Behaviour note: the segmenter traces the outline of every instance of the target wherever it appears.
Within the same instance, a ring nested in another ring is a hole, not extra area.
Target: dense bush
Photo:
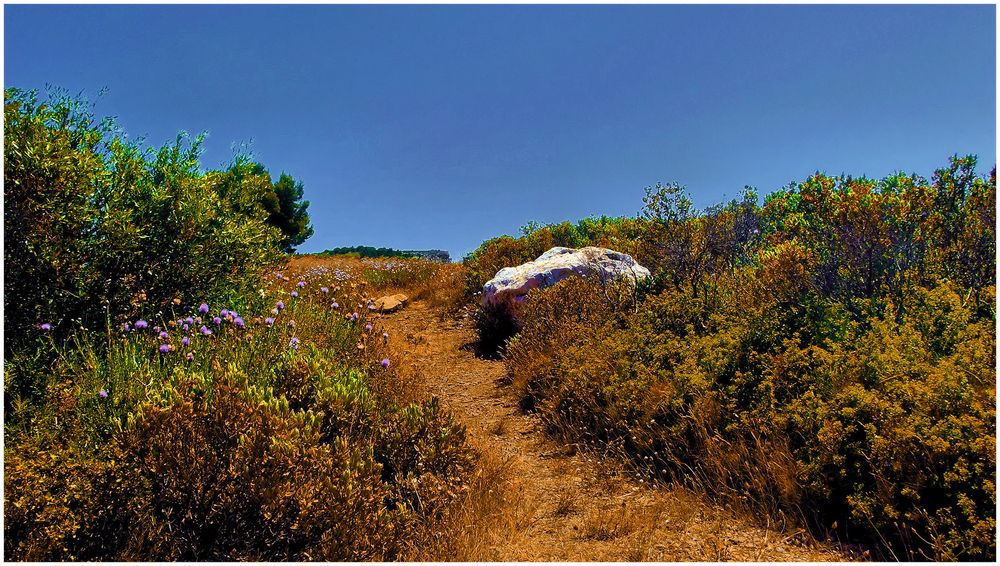
[[[886,558],[995,559],[995,178],[976,177],[974,158],[955,159],[929,181],[901,174],[878,181],[819,175],[771,195],[761,208],[751,192],[726,205],[695,212],[676,184],[648,190],[638,256],[653,270],[656,283],[636,310],[616,304],[587,281],[569,281],[528,297],[519,316],[523,329],[509,344],[504,360],[527,405],[537,408],[554,433],[599,445],[627,457],[646,473],[693,484],[715,495],[837,537],[868,545]],[[517,249],[526,242],[512,239],[504,248]]]
[[[176,142],[155,150],[128,141],[108,120],[97,122],[85,104],[58,94],[41,103],[33,92],[5,90],[4,152],[5,250],[5,349],[20,348],[41,324],[51,325],[53,335],[66,336],[78,328],[100,329],[108,323],[164,311],[176,298],[188,305],[191,300],[224,297],[252,286],[254,277],[278,259],[283,235],[268,221],[275,213],[265,205],[272,201],[295,208],[296,216],[305,215],[301,192],[282,189],[292,181],[284,176],[275,186],[262,166],[238,157],[226,171],[203,171],[198,164],[201,140],[179,136]]]

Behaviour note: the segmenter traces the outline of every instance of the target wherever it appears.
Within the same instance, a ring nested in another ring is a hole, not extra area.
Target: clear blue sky
[[[159,145],[180,131],[209,132],[203,164],[214,168],[231,159],[233,143],[252,141],[253,152],[275,176],[283,170],[304,182],[316,232],[300,252],[354,244],[449,250],[456,259],[495,235],[515,232],[528,221],[576,220],[592,214],[633,215],[641,208],[642,188],[660,181],[686,184],[699,207],[733,197],[748,183],[766,193],[818,171],[880,177],[900,169],[928,176],[954,153],[978,153],[983,173],[996,161],[995,6],[413,6],[5,6],[4,85],[38,89],[49,83],[93,95],[107,86],[96,112],[117,117],[127,133]]]

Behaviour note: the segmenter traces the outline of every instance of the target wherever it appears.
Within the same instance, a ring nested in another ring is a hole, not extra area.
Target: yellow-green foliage
[[[747,200],[695,214],[673,186],[658,188],[647,211],[648,231],[640,242],[657,282],[638,307],[610,300],[598,285],[576,279],[530,295],[518,315],[523,329],[510,343],[505,358],[514,383],[558,435],[594,443],[623,455],[650,474],[690,483],[715,495],[808,526],[821,535],[835,529],[840,537],[868,545],[890,559],[995,559],[995,264],[993,218],[995,174],[986,179],[971,175],[974,160],[956,159],[930,182],[900,175],[879,182],[816,176],[789,190],[774,194],[761,209]]]

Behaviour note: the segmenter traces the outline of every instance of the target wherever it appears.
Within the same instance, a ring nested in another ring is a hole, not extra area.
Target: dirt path
[[[639,561],[644,560],[667,561],[812,561],[847,560],[847,556],[826,548],[800,543],[785,534],[753,526],[724,509],[706,503],[702,498],[679,489],[651,488],[624,473],[618,465],[555,443],[543,434],[538,416],[520,413],[513,392],[497,383],[504,373],[503,362],[478,359],[467,347],[474,339],[474,331],[458,321],[441,320],[419,301],[383,320],[399,353],[421,369],[430,391],[464,422],[474,442],[506,460],[511,468],[514,519],[490,544],[488,560],[519,561]]]

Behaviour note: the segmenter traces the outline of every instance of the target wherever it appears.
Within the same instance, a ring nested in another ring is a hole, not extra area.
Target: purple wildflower
[[[209,311],[209,307],[207,304],[203,303],[199,306],[199,309],[198,309],[201,314],[207,314]]]
[[[219,317],[214,317],[213,319],[213,323],[218,326],[219,325],[222,323],[222,319]]]
[[[203,335],[207,336],[213,334],[213,332],[205,326],[200,327],[200,331]]]
[[[335,309],[339,309],[339,305],[335,300],[331,305],[332,308]]]
[[[290,340],[289,345],[289,347],[293,348],[293,349],[297,350],[300,342],[298,338],[293,336]]]
[[[275,308],[279,311],[284,309],[285,307],[284,303],[281,301],[277,302],[277,303]]]
[[[185,336],[186,337],[183,337],[181,341],[182,345],[186,346],[190,344],[190,342],[189,338]]]
[[[182,328],[184,329],[182,330],[188,331],[190,327],[189,324],[184,324]]]
[[[194,324],[194,320],[192,317],[188,316],[184,321],[186,324],[191,325],[189,324]]]
[[[52,328],[51,324],[47,323],[42,323],[39,328],[44,332],[50,332]]]
[[[224,318],[229,314],[229,311],[226,309],[222,309],[220,312],[220,316]]]
[[[189,352],[186,356],[186,360],[189,362],[193,361],[194,358],[193,353]]]
[[[159,337],[164,340],[168,339],[170,337],[169,336],[168,332],[164,331],[162,331],[159,333]]]
[[[245,324],[245,322],[241,317],[237,316],[233,321],[235,325],[239,328],[244,328]]]
[[[293,291],[290,293],[293,298],[295,298],[299,296],[299,295],[297,291]]]
[[[383,338],[388,339],[389,337],[389,333],[387,332],[383,332]]]
[[[148,327],[148,325],[147,321],[140,319],[135,322],[135,328],[139,330],[140,330],[144,329]]]
[[[162,354],[166,354],[170,352],[171,348],[169,344],[164,344],[159,345],[159,352]]]
[[[365,326],[365,330],[369,332],[372,331],[373,327],[372,324],[368,324]]]
[[[98,394],[100,398],[105,399],[109,396],[108,391],[105,389],[101,389]]]
[[[269,317],[265,319],[265,323],[269,326],[271,326],[273,325],[275,321],[274,318],[271,318]]]
[[[131,329],[131,325],[127,322],[126,322],[122,324],[122,330],[126,332],[130,331]]]
[[[303,288],[306,284],[305,281],[301,281],[301,280],[297,283],[297,287],[299,288]]]
[[[388,368],[390,364],[390,362],[388,358],[384,358],[381,362],[381,366],[384,368]]]
[[[321,288],[321,292],[326,293],[330,292],[329,291],[328,287],[324,287],[326,286],[322,287]]]

